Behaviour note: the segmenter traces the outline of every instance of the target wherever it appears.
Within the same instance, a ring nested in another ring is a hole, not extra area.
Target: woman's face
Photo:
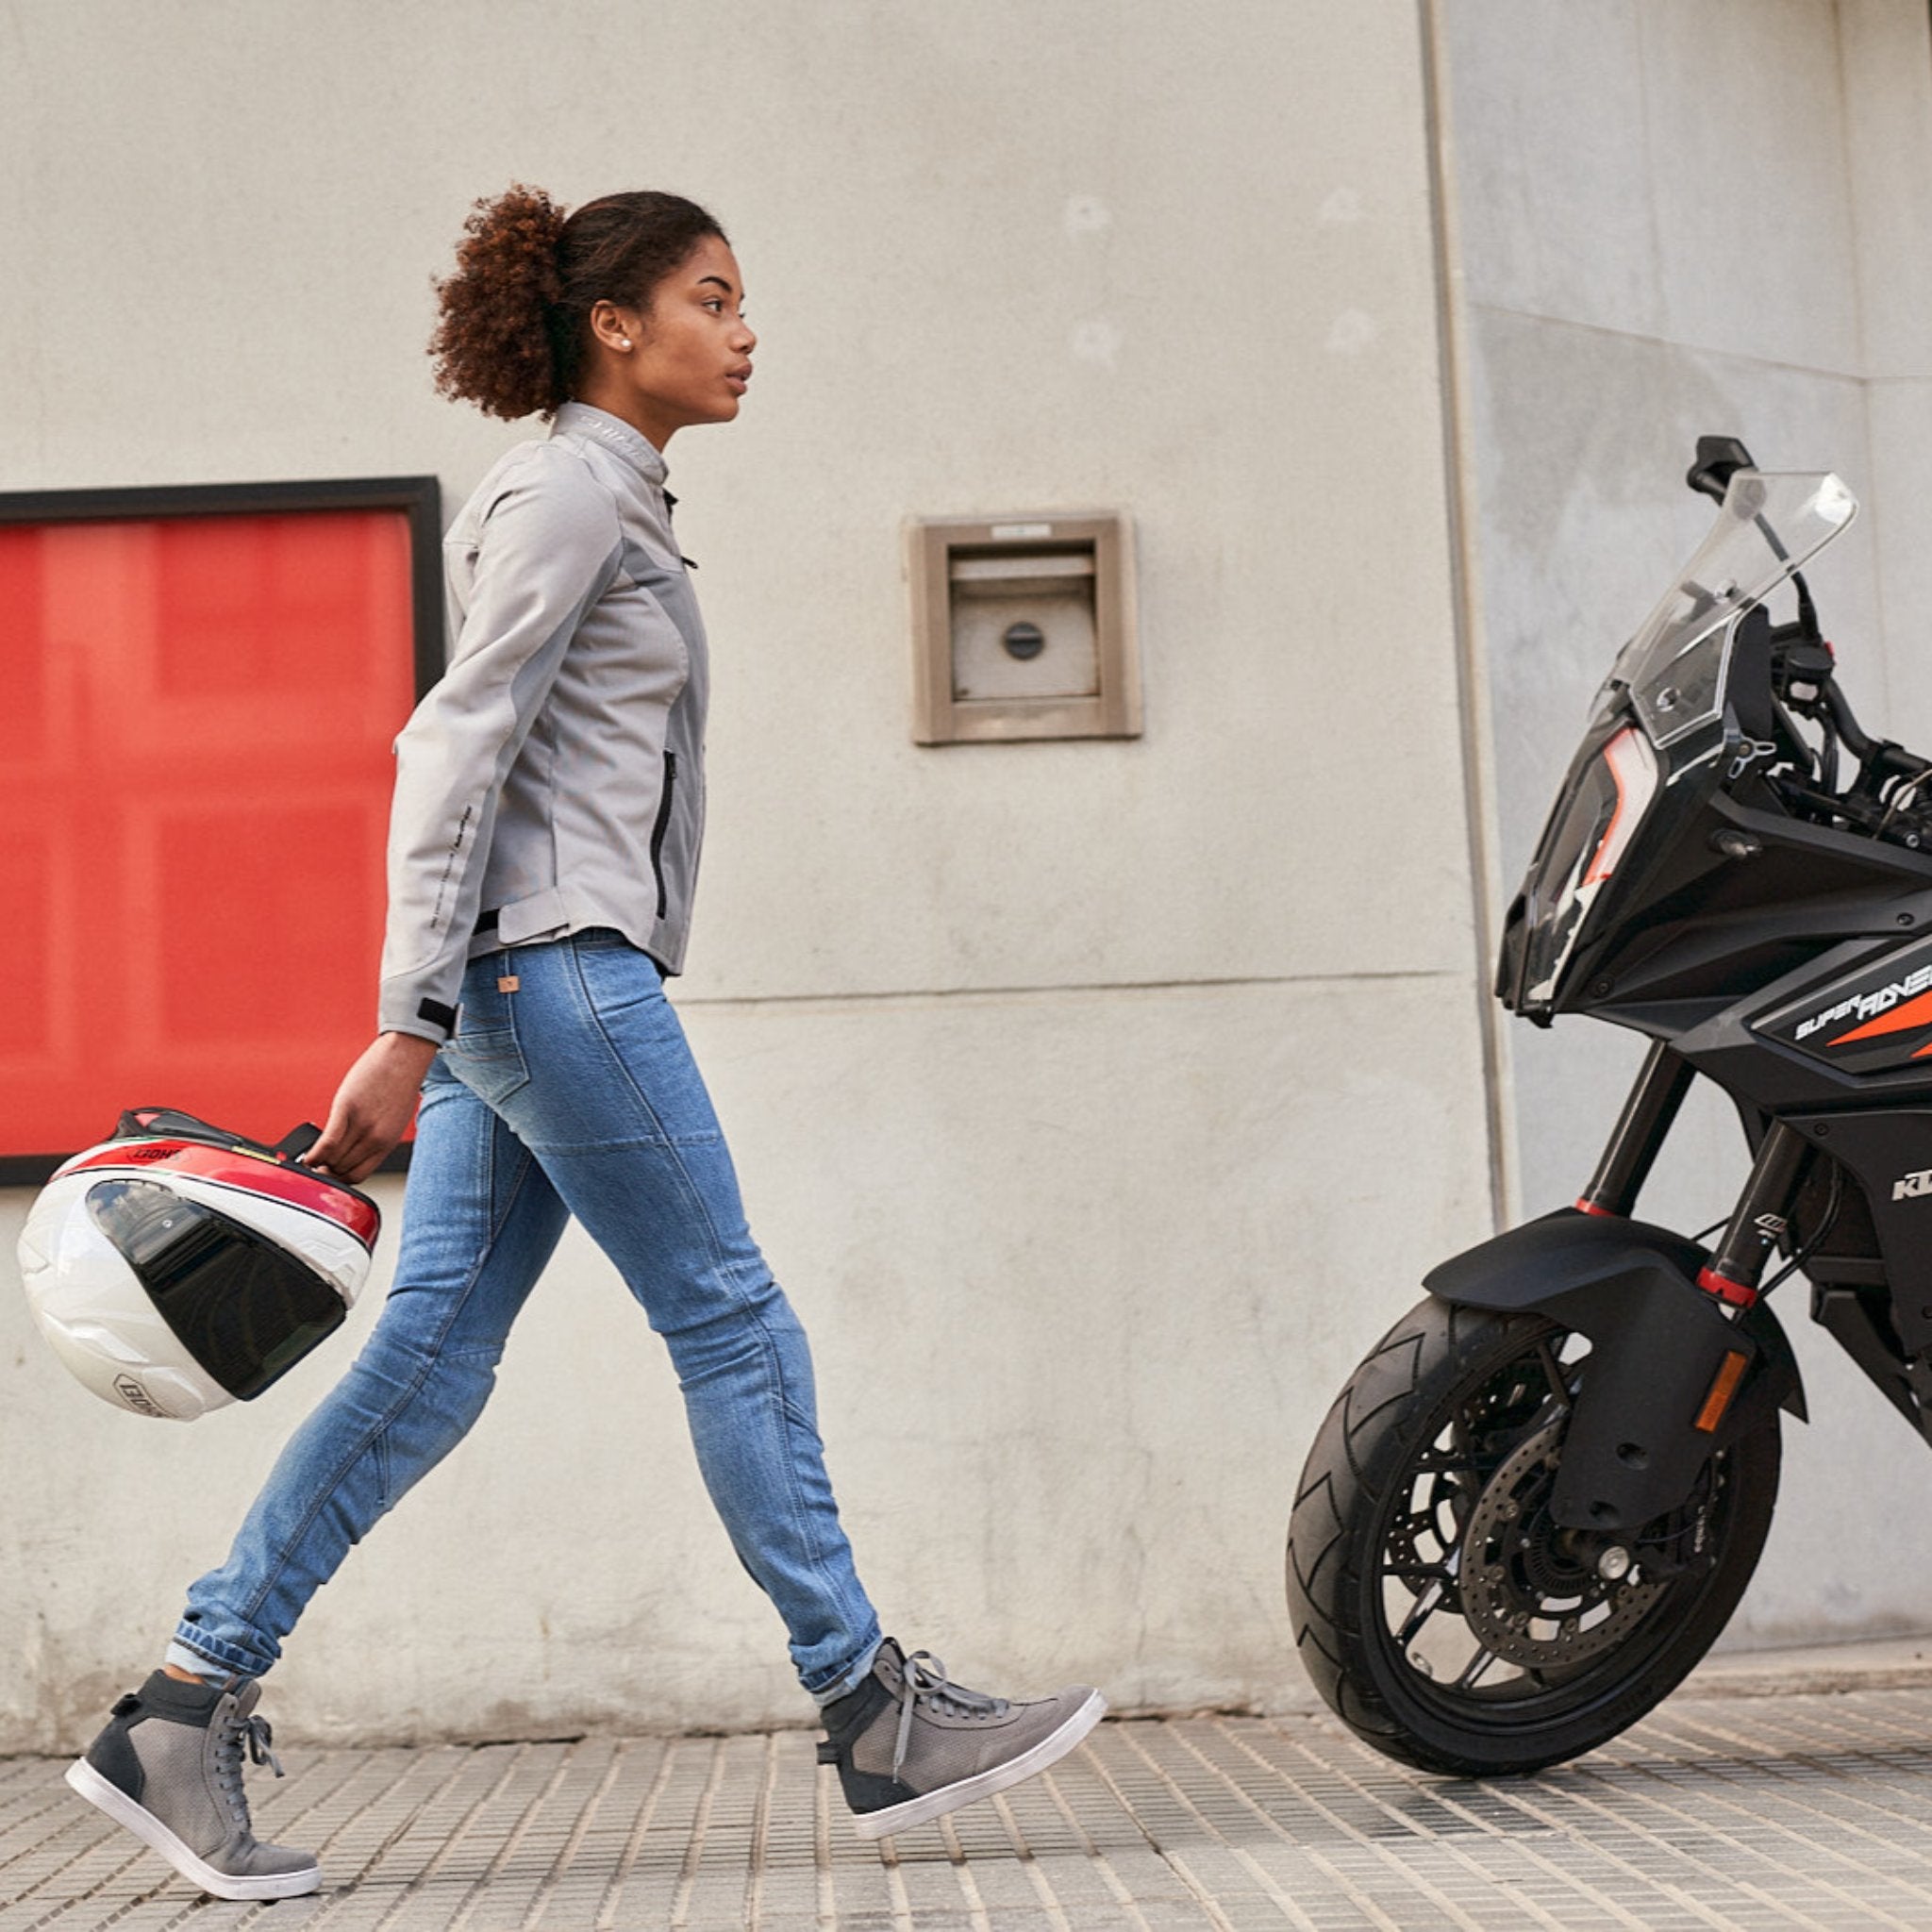
[[[742,316],[743,291],[734,255],[723,240],[709,235],[654,291],[647,311],[618,308],[615,365],[606,364],[615,391],[613,399],[600,404],[631,422],[660,450],[677,428],[735,419],[752,373],[751,355],[758,340]],[[612,339],[600,328],[599,333],[608,346]]]

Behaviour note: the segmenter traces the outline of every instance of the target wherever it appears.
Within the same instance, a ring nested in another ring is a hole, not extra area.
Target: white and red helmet
[[[235,1400],[252,1400],[341,1324],[367,1278],[381,1217],[370,1197],[293,1159],[316,1136],[313,1127],[296,1129],[277,1147],[265,1146],[169,1108],[125,1112],[111,1139],[65,1161],[38,1198],[19,1240],[18,1253],[30,1307],[42,1332],[69,1370],[92,1391],[120,1407],[157,1418],[191,1420]]]

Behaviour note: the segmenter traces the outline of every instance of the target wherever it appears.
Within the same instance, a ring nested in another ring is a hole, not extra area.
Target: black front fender
[[[1599,1530],[1633,1530],[1684,1503],[1710,1455],[1755,1428],[1774,1424],[1780,1407],[1805,1420],[1805,1400],[1796,1359],[1776,1318],[1761,1301],[1734,1323],[1694,1278],[1707,1257],[1694,1244],[1660,1226],[1565,1209],[1503,1234],[1438,1266],[1424,1279],[1426,1291],[1443,1301],[1505,1313],[1541,1313],[1592,1344],[1565,1441],[1551,1507],[1558,1524]],[[1714,1431],[1695,1425],[1729,1353],[1748,1357],[1735,1392]]]

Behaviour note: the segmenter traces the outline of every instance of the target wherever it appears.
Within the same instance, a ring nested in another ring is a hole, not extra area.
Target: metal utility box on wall
[[[1139,736],[1141,726],[1133,601],[1131,527],[1124,514],[916,520],[908,530],[916,655],[914,739],[918,743]]]

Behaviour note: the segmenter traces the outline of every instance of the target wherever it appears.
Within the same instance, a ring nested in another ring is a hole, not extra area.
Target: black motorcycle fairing
[[[1889,1317],[1907,1364],[1932,1352],[1932,1107],[1907,1108],[1894,1105],[1875,1109],[1787,1116],[1787,1124],[1828,1153],[1857,1179],[1875,1232],[1890,1296]]]
[[[1892,910],[1892,944],[1855,958],[1828,981],[1807,974],[1803,992],[1784,1006],[1757,1013],[1749,1023],[1755,1033],[1855,1080],[1860,1092],[1872,1091],[1862,1076],[1876,1073],[1913,1072],[1919,1084],[1932,1091],[1932,921],[1924,917],[1928,908],[1901,902]],[[1916,928],[1928,936],[1900,942],[1900,928]]]
[[[1858,1112],[1874,1104],[1889,1112],[1932,1107],[1932,1056],[1920,1059],[1912,1050],[1927,1042],[1928,1031],[1906,1037],[1903,1050],[1867,1062],[1853,1058],[1866,1042],[1845,1041],[1852,1022],[1797,1039],[1797,1025],[1836,1005],[1841,988],[1849,983],[1883,991],[1915,969],[1924,942],[1896,926],[1890,942],[1872,938],[1845,941],[1742,999],[1711,1011],[1699,1004],[1635,1006],[1606,1017],[1644,1024],[1638,1029],[1666,1039],[1681,1056],[1742,1107],[1777,1118],[1824,1117],[1827,1135],[1814,1137],[1828,1154],[1829,1122],[1840,1108]],[[1915,925],[1932,930],[1932,905],[1911,916]],[[1924,1164],[1901,1163],[1900,1173]],[[1842,1040],[1853,1053],[1837,1052]]]
[[[1573,758],[1540,837],[1525,882],[1507,912],[1494,991],[1507,1008],[1536,1013],[1541,1024],[1549,1024],[1549,1012],[1529,1002],[1528,986],[1541,938],[1543,950],[1561,946],[1566,936],[1550,933],[1548,924],[1574,881],[1567,878],[1596,845],[1614,812],[1615,802],[1604,781],[1604,754],[1608,743],[1631,728],[1629,720],[1620,708],[1607,708],[1598,713]],[[1572,903],[1567,909],[1577,929],[1569,943],[1574,946],[1605,923],[1595,907],[1587,908]],[[1611,908],[1624,886],[1609,881]],[[1588,795],[1592,784],[1604,790],[1600,800]]]
[[[1641,912],[1577,947],[1576,977],[1554,1010],[1580,1012],[1640,1027],[1643,1004],[1672,997],[1708,1000],[1711,1010],[1744,1003],[1844,940],[1903,942],[1932,924],[1932,858],[1850,833],[1761,811],[1719,791],[1695,800],[1691,822],[1672,827],[1672,847],[1634,894]],[[1714,856],[1719,841],[1735,833],[1757,848],[1750,858],[1726,859]]]
[[[1546,1005],[1530,1004],[1524,991],[1536,905],[1526,890],[1512,906],[1500,951],[1497,990],[1505,1005],[1543,1024],[1556,1013],[1588,1014],[1653,1034],[1674,1033],[1735,1007],[1757,1011],[1757,993],[1803,987],[1802,974],[1841,941],[1859,940],[1874,947],[1904,943],[1932,927],[1932,855],[1751,806],[1717,784],[1725,752],[1673,778],[1656,802],[1636,844],[1602,901],[1607,919],[1590,918],[1572,954],[1557,992]],[[1750,857],[1727,856],[1730,841],[1748,849]]]
[[[1424,1278],[1427,1291],[1441,1300],[1500,1312],[1537,1312],[1587,1338],[1592,1344],[1565,1441],[1551,1512],[1565,1528],[1632,1531],[1685,1503],[1712,1453],[1772,1422],[1780,1407],[1803,1421],[1807,1413],[1798,1364],[1775,1315],[1761,1303],[1735,1322],[1695,1280],[1705,1251],[1671,1231],[1649,1224],[1563,1209],[1505,1233],[1441,1264]],[[1714,1432],[1695,1426],[1727,1354],[1747,1357],[1741,1381]]]
[[[1821,1281],[1813,1289],[1811,1318],[1829,1333],[1922,1438],[1932,1441],[1932,1371],[1923,1357],[1907,1358],[1892,1318],[1892,1307],[1885,1293]]]

